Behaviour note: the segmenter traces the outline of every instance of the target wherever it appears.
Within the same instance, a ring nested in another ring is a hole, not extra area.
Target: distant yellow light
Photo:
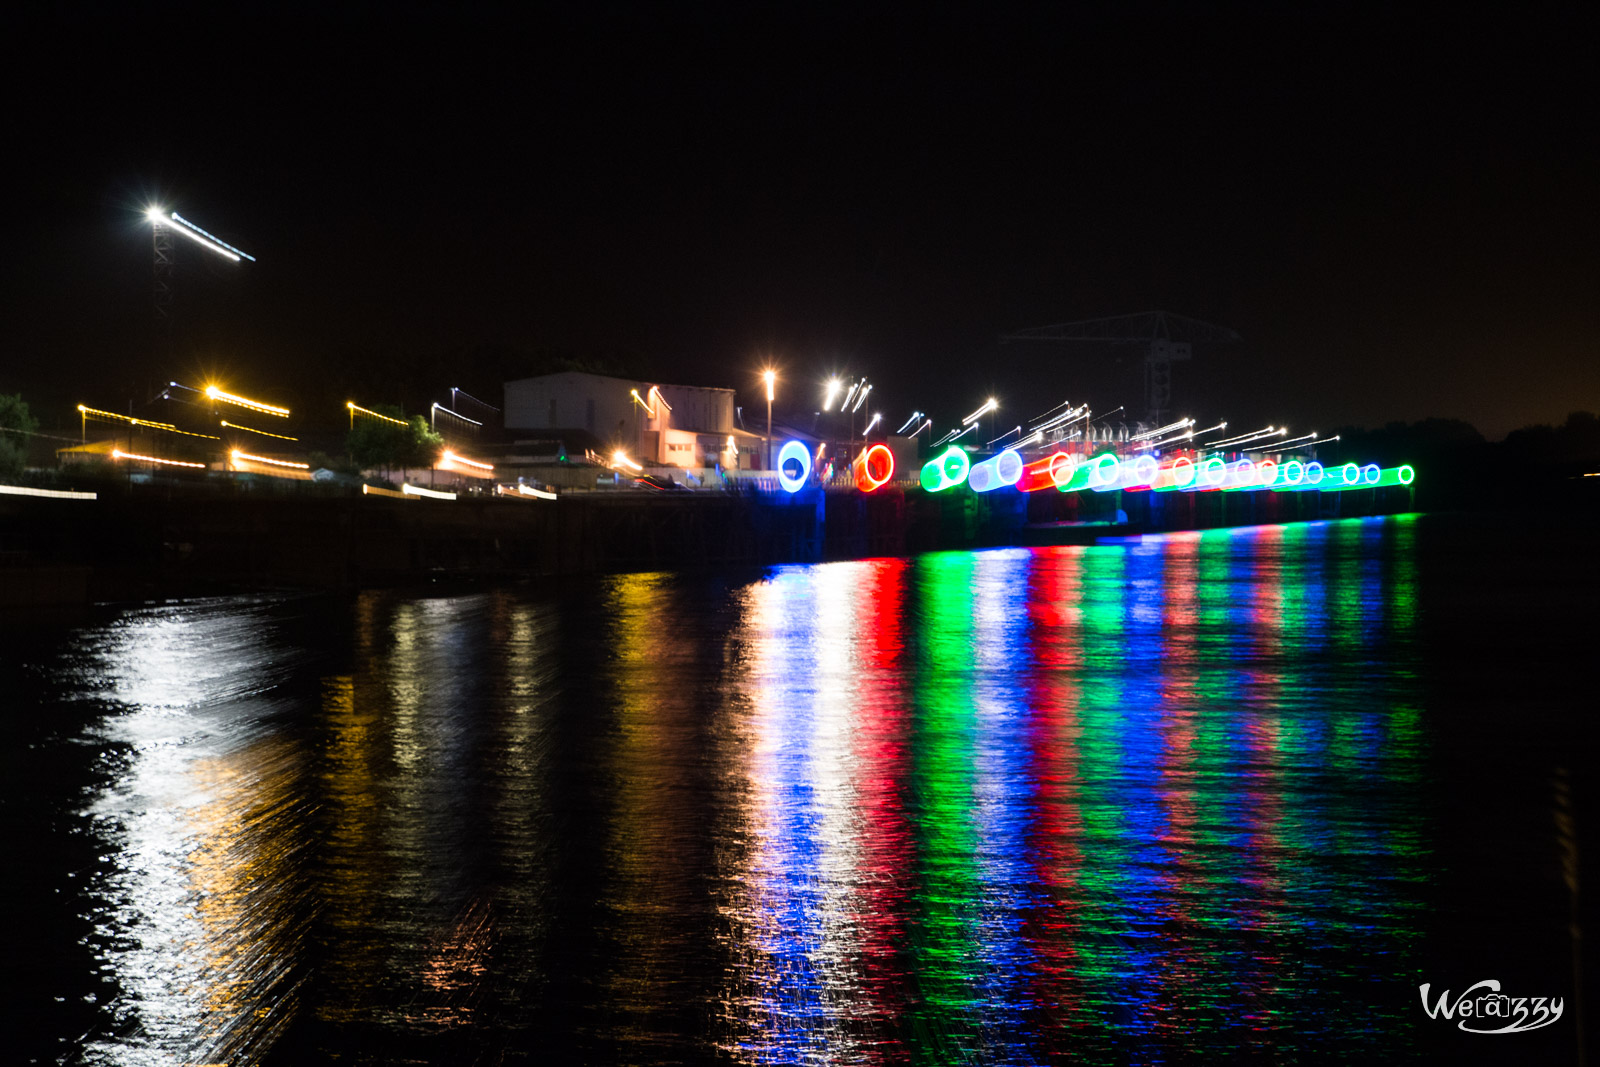
[[[288,417],[290,413],[289,409],[255,401],[226,392],[214,385],[208,385],[205,390],[205,395],[211,399],[233,404],[252,410],[281,417]]]
[[[633,461],[622,451],[618,450],[613,453],[612,461],[614,465],[625,467],[635,471],[641,471],[643,466]]]
[[[309,470],[309,464],[283,461],[245,453],[236,449],[231,452],[232,459],[236,462],[256,463],[283,468]]]
[[[370,495],[388,497],[402,499],[414,499],[401,492],[363,484],[362,489],[363,495]]]
[[[124,459],[179,467],[204,469],[207,464],[201,463],[178,461],[125,452],[114,448],[112,454],[113,459]]]

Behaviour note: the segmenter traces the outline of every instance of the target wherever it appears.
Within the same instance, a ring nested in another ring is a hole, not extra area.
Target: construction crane
[[[1192,359],[1194,345],[1227,343],[1241,340],[1235,331],[1191,318],[1158,310],[1146,312],[1093,319],[1018,331],[1002,335],[1001,342],[1036,341],[1063,343],[1093,343],[1141,346],[1144,351],[1144,378],[1147,406],[1146,418],[1151,425],[1159,425],[1171,400],[1171,366],[1173,362]]]

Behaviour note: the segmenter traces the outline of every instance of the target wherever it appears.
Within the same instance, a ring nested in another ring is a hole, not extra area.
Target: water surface
[[[1494,558],[1474,551],[1485,531],[1460,520],[1400,517],[1186,534],[1095,548],[1013,549],[776,568],[756,576],[633,574],[553,590],[530,586],[447,595],[234,598],[107,610],[73,625],[17,631],[1,664],[17,682],[6,804],[26,891],[19,945],[39,966],[25,1030],[40,1063],[235,1063],[801,1062],[890,1063],[1172,1062],[1225,1053],[1276,1061],[1333,1054],[1374,1061],[1485,1054],[1482,1042],[1520,1041],[1519,1055],[1571,1055],[1571,1019],[1534,1034],[1472,1038],[1421,1012],[1417,987],[1497,978],[1530,994],[1571,996],[1570,891],[1562,871],[1581,830],[1559,824],[1562,789],[1587,788],[1571,662],[1596,587],[1582,537],[1550,534]]]

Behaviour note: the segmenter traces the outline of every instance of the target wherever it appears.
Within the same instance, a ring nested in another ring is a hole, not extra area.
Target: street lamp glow
[[[767,400],[770,404],[774,399],[775,372],[769,369],[763,373],[763,378],[766,386]]]
[[[441,456],[440,466],[444,469],[450,469],[453,464],[461,464],[468,467],[487,472],[492,472],[495,468],[491,465],[471,460],[456,454],[449,450],[445,450]]]
[[[204,469],[207,464],[201,463],[171,460],[127,452],[114,448],[111,455],[114,460],[123,459],[169,466]]]
[[[242,462],[259,464],[283,468],[305,470],[309,470],[309,464],[278,460],[245,453],[236,449],[230,452],[232,460],[236,463]]]
[[[836,378],[832,378],[828,382],[824,400],[823,412],[831,410],[833,402],[842,387],[842,383]]]

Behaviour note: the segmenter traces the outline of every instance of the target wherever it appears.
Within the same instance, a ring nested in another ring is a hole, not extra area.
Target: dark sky
[[[372,9],[361,15],[261,15],[165,24],[96,13],[4,19],[7,175],[13,206],[0,354],[0,392],[22,391],[51,423],[78,401],[120,409],[149,382],[218,375],[240,390],[338,414],[345,390],[422,405],[456,385],[495,396],[482,349],[635,361],[648,377],[745,388],[768,357],[798,395],[836,370],[870,374],[888,421],[923,407],[949,422],[995,391],[1007,412],[1029,417],[1066,398],[1139,408],[1138,362],[1110,351],[997,344],[1003,331],[1158,307],[1230,327],[1245,339],[1177,368],[1179,413],[1313,429],[1440,416],[1468,419],[1490,436],[1600,405],[1596,22],[1588,4],[1521,7],[1498,18],[1425,16],[1386,6],[1206,7],[1136,5],[753,7],[682,5],[530,7],[518,16]],[[141,210],[157,199],[259,257],[239,268],[180,245],[175,356],[164,364],[152,346],[150,240]]]

